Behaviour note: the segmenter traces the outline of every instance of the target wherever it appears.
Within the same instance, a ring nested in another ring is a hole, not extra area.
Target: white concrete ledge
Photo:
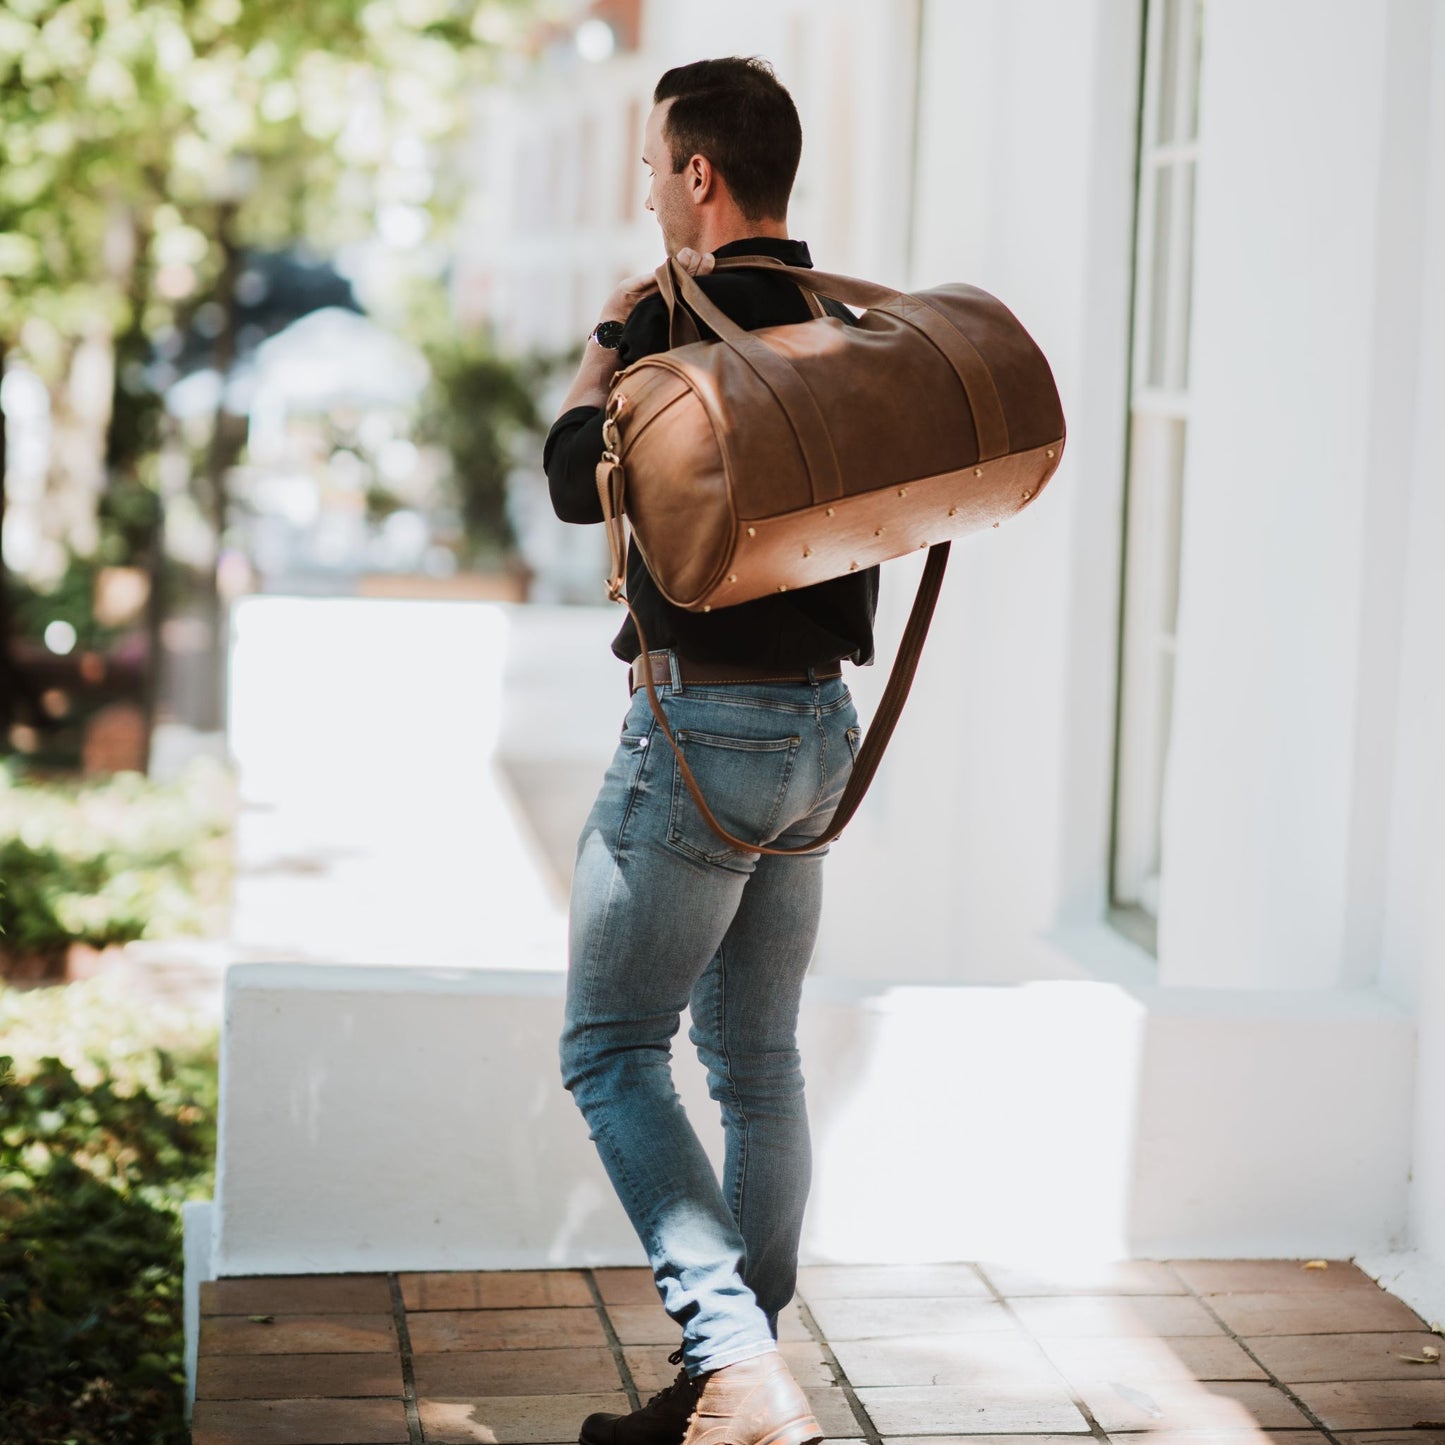
[[[800,1034],[815,1138],[815,1179],[804,1252],[810,1260],[922,1260],[1025,1257],[1060,1251],[1110,1257],[1344,1255],[1402,1247],[1409,1151],[1413,1040],[1411,1017],[1372,990],[1336,994],[1162,989],[1146,1003],[1116,983],[1066,980],[994,987],[810,979]],[[213,1272],[218,1275],[383,1269],[509,1268],[640,1262],[640,1250],[557,1069],[564,978],[559,973],[239,963],[227,975]],[[721,1155],[715,1111],[683,1032],[676,1065],[679,1092],[717,1160]]]

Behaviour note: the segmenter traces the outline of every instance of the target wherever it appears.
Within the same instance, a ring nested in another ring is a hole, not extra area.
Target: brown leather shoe
[[[708,1373],[682,1445],[819,1445],[824,1436],[806,1397],[780,1352],[773,1351]]]

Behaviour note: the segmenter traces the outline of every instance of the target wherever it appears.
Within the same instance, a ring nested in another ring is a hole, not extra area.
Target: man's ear
[[[688,194],[694,205],[701,204],[714,197],[718,180],[715,171],[706,157],[700,154],[695,154],[688,163]]]

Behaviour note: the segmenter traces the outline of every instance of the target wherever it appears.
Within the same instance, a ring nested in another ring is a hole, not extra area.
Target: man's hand
[[[560,414],[577,406],[605,406],[612,378],[621,364],[618,351],[600,346],[590,341],[584,345],[582,361],[576,378],[562,405]],[[654,272],[645,272],[623,280],[609,297],[598,320],[625,322],[638,302],[658,289]],[[715,260],[713,253],[700,253],[684,247],[674,258],[691,275],[706,274],[714,268]]]
[[[626,278],[620,282],[605,304],[599,319],[625,322],[638,302],[658,290],[654,271],[648,271]],[[690,248],[683,248],[676,254],[675,261],[692,276],[706,274],[714,269],[715,258],[712,253],[699,253]]]

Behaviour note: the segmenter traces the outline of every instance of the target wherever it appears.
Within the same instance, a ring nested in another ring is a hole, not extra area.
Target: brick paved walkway
[[[1312,1445],[1322,1437],[1346,1445],[1445,1445],[1445,1383],[1439,1334],[1350,1263],[1336,1261],[1321,1269],[1289,1261],[1130,1261],[1069,1278],[990,1264],[806,1268],[781,1331],[784,1348],[831,1441],[1048,1445],[1064,1435],[1105,1441],[1136,1432],[1156,1432],[1149,1445]],[[680,1340],[644,1270],[582,1271],[271,1277],[221,1280],[204,1285],[193,1445],[415,1445],[419,1442],[570,1445],[586,1413],[629,1409],[673,1378],[665,1356]]]

